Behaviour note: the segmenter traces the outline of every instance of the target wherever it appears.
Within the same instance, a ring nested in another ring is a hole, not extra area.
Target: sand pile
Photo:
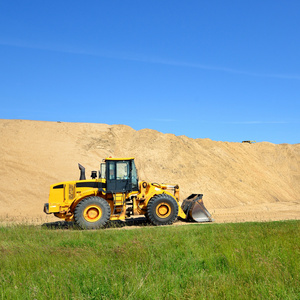
[[[176,183],[180,186],[182,199],[192,193],[204,193],[204,204],[219,222],[235,221],[300,219],[300,144],[285,144],[277,145],[265,142],[253,144],[218,142],[207,139],[194,139],[162,133],[148,129],[137,131],[127,126],[98,124],[48,122],[17,120],[0,120],[0,162],[1,166],[0,197],[0,218],[13,220],[26,219],[39,222],[58,220],[54,217],[47,217],[43,212],[43,204],[48,201],[49,186],[53,183],[70,180],[75,180],[79,178],[78,162],[85,166],[89,178],[91,170],[98,170],[102,159],[109,156],[118,157],[135,157],[140,179],[153,182]]]

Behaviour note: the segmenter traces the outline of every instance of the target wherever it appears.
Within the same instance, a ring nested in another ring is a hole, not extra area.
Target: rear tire
[[[149,202],[147,206],[147,217],[153,225],[169,225],[173,224],[176,219],[178,215],[178,206],[177,202],[174,198],[167,194],[161,194],[154,196]]]
[[[80,202],[77,205],[74,212],[74,216],[75,222],[80,228],[85,229],[97,229],[105,226],[109,219],[110,219],[111,211],[110,207],[108,203],[105,199],[96,196],[92,196],[84,199]]]

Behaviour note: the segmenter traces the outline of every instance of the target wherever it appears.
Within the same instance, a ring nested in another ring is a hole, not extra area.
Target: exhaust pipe
[[[80,176],[79,180],[86,180],[85,172],[85,168],[80,164],[78,162],[78,166],[80,170]]]

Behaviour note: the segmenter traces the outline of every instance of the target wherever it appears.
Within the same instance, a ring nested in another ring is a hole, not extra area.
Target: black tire
[[[153,225],[169,225],[173,224],[176,219],[178,215],[178,206],[177,202],[174,198],[167,194],[160,194],[155,196],[149,201],[149,202],[147,206],[147,216],[150,221]]]
[[[151,222],[147,212],[145,213],[145,217],[147,221],[147,222]]]
[[[111,212],[110,206],[106,200],[102,198],[96,196],[92,196],[82,200],[82,201],[78,203],[75,209],[74,214],[75,223],[82,229],[97,229],[103,227],[107,223],[110,218]]]

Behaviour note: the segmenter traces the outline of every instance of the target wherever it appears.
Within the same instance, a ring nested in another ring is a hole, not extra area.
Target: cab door
[[[106,175],[107,191],[108,192],[114,193],[118,193],[122,192],[123,193],[128,192],[132,190],[131,171],[131,166],[130,161],[107,161]]]

